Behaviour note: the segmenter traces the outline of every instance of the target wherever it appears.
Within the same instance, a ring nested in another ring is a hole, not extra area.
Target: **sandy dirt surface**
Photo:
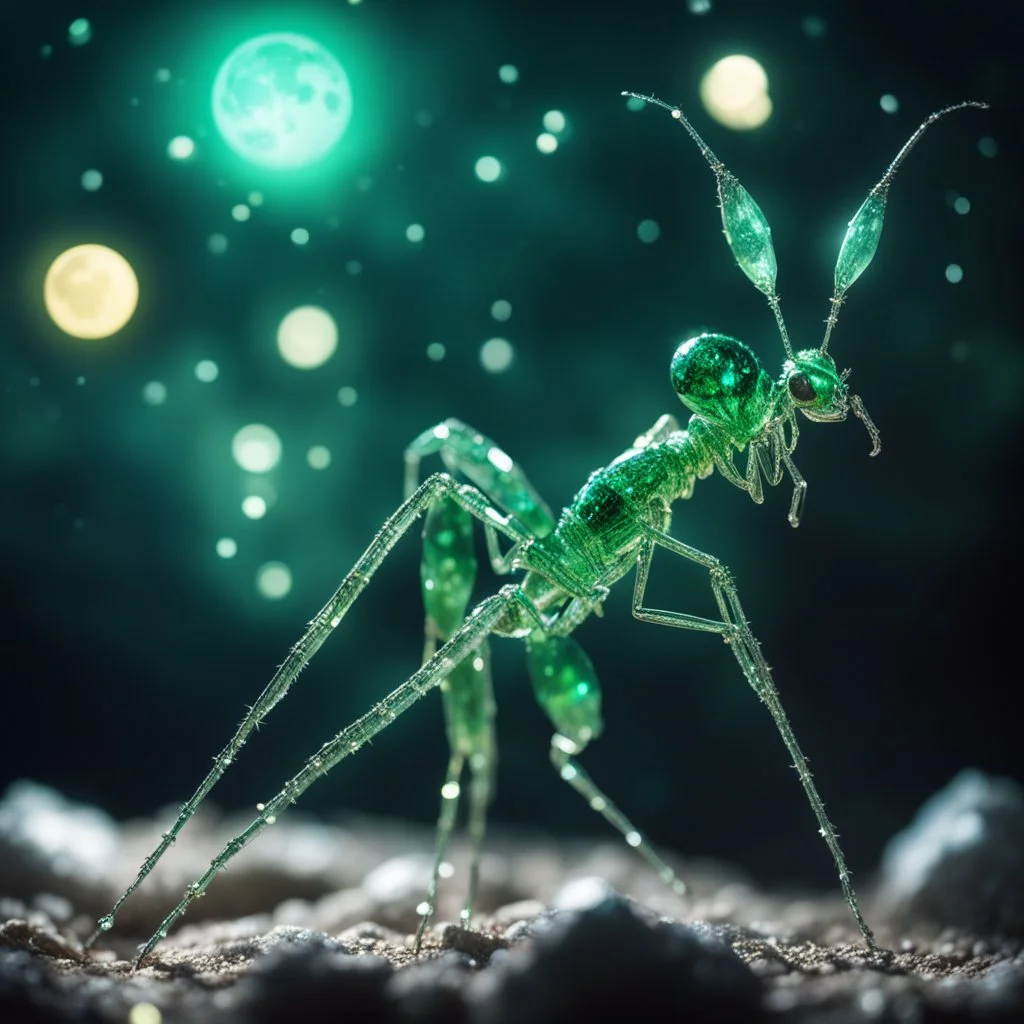
[[[656,1014],[690,1021],[1024,1021],[1024,851],[1013,839],[1024,818],[1019,791],[974,773],[956,779],[887,850],[878,883],[864,890],[864,908],[883,950],[868,951],[837,894],[764,893],[728,866],[672,860],[692,889],[682,899],[669,892],[638,857],[618,842],[563,843],[496,834],[486,847],[477,917],[469,930],[457,925],[465,869],[465,850],[453,849],[453,876],[443,881],[437,919],[417,956],[412,942],[431,865],[430,831],[393,822],[352,821],[330,826],[288,815],[239,856],[136,972],[130,966],[136,949],[239,823],[204,813],[117,917],[116,926],[87,952],[82,943],[158,838],[167,818],[118,826],[101,813],[26,782],[11,787],[0,806],[0,1021],[240,1021],[565,1021]],[[973,820],[976,842],[963,841]]]

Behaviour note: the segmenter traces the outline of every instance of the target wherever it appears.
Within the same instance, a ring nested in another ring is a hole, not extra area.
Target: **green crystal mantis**
[[[600,616],[610,587],[635,569],[632,613],[639,620],[718,635],[728,644],[750,686],[766,706],[784,742],[838,871],[844,897],[869,948],[876,948],[873,934],[863,917],[837,837],[783,708],[770,669],[746,620],[731,573],[717,558],[669,535],[671,506],[715,470],[760,504],[764,485],[777,486],[787,473],[793,483],[788,522],[799,525],[807,485],[792,459],[799,438],[796,410],[813,422],[842,422],[851,410],[866,426],[875,456],[880,450],[879,433],[826,350],[847,290],[871,262],[879,242],[888,191],[899,166],[930,125],[950,112],[986,104],[967,101],[932,113],[911,135],[851,221],[840,249],[824,339],[819,347],[793,352],[776,293],[776,261],[769,224],[755,200],[713,153],[679,109],[647,95],[623,94],[666,108],[694,139],[716,176],[726,239],[742,271],[768,300],[786,352],[780,375],[773,381],[744,342],[721,334],[703,334],[680,345],[671,361],[671,384],[691,414],[684,429],[671,414],[663,415],[610,464],[594,471],[557,520],[515,461],[490,439],[453,419],[421,434],[405,451],[405,501],[383,526],[280,666],[208,773],[87,944],[112,927],[117,912],[159,861],[246,742],[339,624],[399,539],[424,515],[421,585],[426,612],[426,641],[422,666],[360,718],[323,744],[216,856],[137,954],[137,967],[228,862],[319,778],[366,743],[433,688],[441,689],[451,754],[441,794],[433,869],[416,939],[417,950],[434,911],[437,882],[457,816],[463,772],[468,767],[470,862],[469,893],[461,919],[469,924],[478,886],[479,863],[496,759],[489,637],[523,639],[535,696],[555,727],[549,752],[555,770],[646,859],[680,895],[687,889],[629,820],[583,770],[576,758],[603,730],[600,688],[591,662],[571,633],[592,614]],[[706,569],[720,618],[647,607],[644,598],[655,550],[663,550]],[[524,573],[467,612],[475,579],[473,520],[483,524],[490,563],[496,574]],[[447,468],[418,483],[421,459],[437,454]],[[742,473],[733,458],[747,449]]]

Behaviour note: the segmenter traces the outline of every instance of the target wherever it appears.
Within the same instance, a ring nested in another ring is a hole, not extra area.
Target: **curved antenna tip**
[[[621,95],[659,106],[668,111],[676,118],[680,117],[681,111],[677,108],[663,101],[652,95],[648,95],[626,90],[622,90]]]

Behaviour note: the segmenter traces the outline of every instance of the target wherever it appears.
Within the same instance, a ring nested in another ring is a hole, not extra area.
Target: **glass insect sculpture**
[[[764,485],[779,485],[787,474],[794,486],[788,516],[794,528],[800,520],[807,485],[792,459],[799,438],[797,412],[815,423],[836,423],[852,412],[868,430],[874,456],[880,451],[879,435],[859,396],[852,393],[827,348],[847,291],[868,266],[878,246],[889,188],[902,162],[931,124],[955,110],[986,105],[967,101],[935,112],[914,131],[852,219],[839,252],[827,325],[820,346],[793,352],[776,294],[776,260],[768,221],[750,194],[712,152],[680,111],[650,97],[627,94],[668,109],[697,144],[716,176],[726,239],[742,271],[768,299],[786,355],[777,378],[769,376],[746,343],[721,334],[706,333],[682,343],[670,363],[671,384],[691,415],[683,428],[672,414],[663,415],[622,454],[594,472],[556,519],[517,463],[491,440],[456,420],[448,420],[417,437],[405,451],[405,501],[383,525],[252,706],[202,782],[88,942],[112,928],[118,910],[149,874],[260,724],[339,624],[399,539],[424,515],[421,581],[427,617],[424,663],[411,677],[315,751],[241,833],[229,840],[140,949],[134,965],[141,963],[231,859],[323,776],[436,687],[442,692],[450,749],[437,829],[433,872],[421,911],[417,948],[434,911],[436,884],[458,810],[463,770],[467,768],[471,865],[463,922],[470,922],[496,756],[488,641],[493,636],[522,639],[536,698],[555,728],[549,753],[555,770],[640,853],[678,894],[686,888],[632,823],[582,769],[577,758],[603,730],[600,687],[591,661],[571,633],[591,615],[600,615],[610,587],[634,571],[632,614],[642,621],[718,635],[729,646],[746,680],[772,715],[836,865],[845,899],[869,948],[876,943],[861,911],[837,837],[785,712],[766,660],[748,624],[731,573],[719,559],[669,534],[672,502],[691,497],[696,482],[716,470],[760,504]],[[644,598],[653,558],[659,550],[704,567],[718,609],[717,619],[648,606]],[[468,611],[476,570],[472,531],[474,520],[483,524],[492,570],[515,579]],[[447,469],[418,482],[421,459],[437,454]],[[747,450],[742,471],[733,459]]]

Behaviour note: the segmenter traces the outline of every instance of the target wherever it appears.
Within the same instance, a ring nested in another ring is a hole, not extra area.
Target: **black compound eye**
[[[814,402],[817,397],[816,393],[807,374],[801,372],[793,375],[789,378],[788,383],[789,390],[792,397],[796,402],[804,404]]]

